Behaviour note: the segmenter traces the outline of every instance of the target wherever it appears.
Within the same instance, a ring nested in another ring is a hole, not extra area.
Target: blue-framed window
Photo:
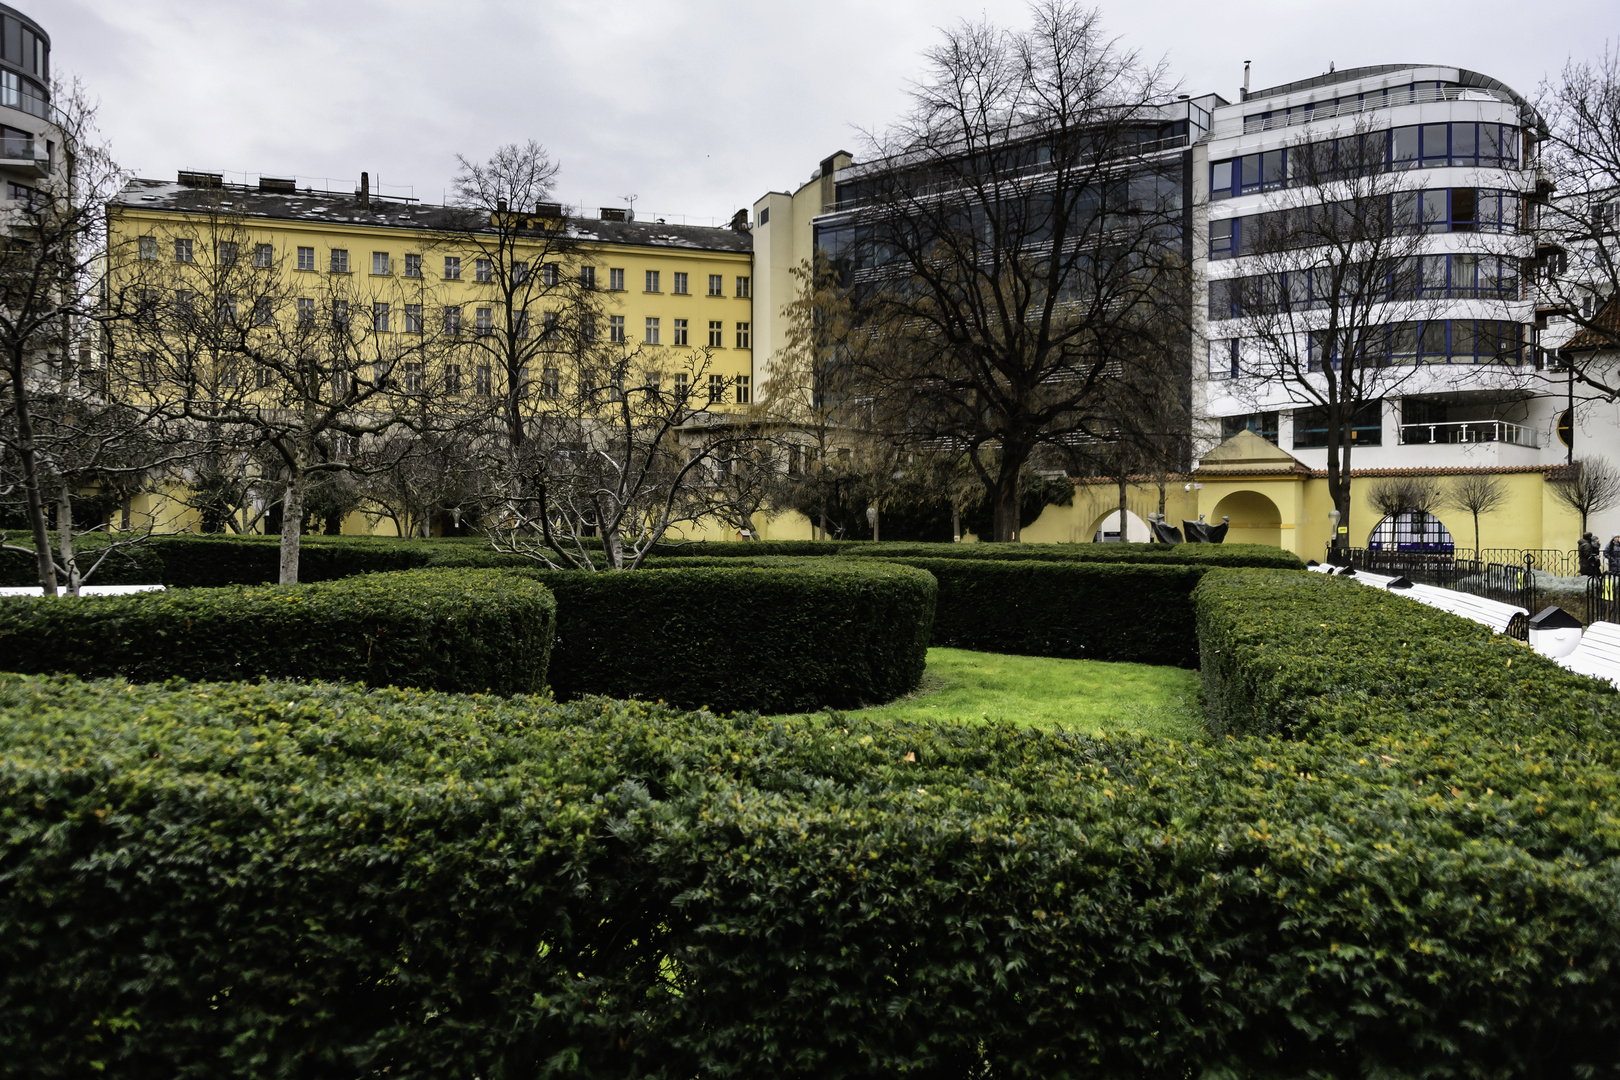
[[[1240,376],[1240,338],[1220,338],[1209,341],[1209,355],[1208,374],[1210,379],[1215,380],[1236,378]]]
[[[1294,423],[1293,448],[1320,448],[1328,445],[1328,415],[1326,407],[1296,408],[1293,413]],[[1364,403],[1355,413],[1351,421],[1350,439],[1358,446],[1376,446],[1382,443],[1382,400]]]
[[[1245,430],[1251,431],[1274,444],[1279,443],[1279,411],[1268,411],[1234,416],[1222,417],[1222,440],[1231,438]]]
[[[1230,218],[1211,221],[1209,225],[1209,256],[1212,260],[1229,259],[1241,254],[1242,246],[1242,218]]]

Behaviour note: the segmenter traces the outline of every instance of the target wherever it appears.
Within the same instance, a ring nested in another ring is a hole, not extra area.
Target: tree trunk
[[[1012,542],[1018,539],[1020,513],[1019,502],[1019,464],[1014,464],[1009,470],[1005,447],[1003,449],[1003,462],[996,479],[995,488],[991,493],[994,507],[994,541],[999,542]]]
[[[74,551],[74,528],[70,490],[65,483],[59,489],[57,503],[57,535],[60,564],[67,578],[63,583],[69,596],[79,596],[81,582]]]
[[[607,565],[614,571],[623,570],[623,550],[622,541],[619,531],[615,529],[603,531],[604,554]]]
[[[284,497],[280,537],[280,560],[279,583],[285,585],[298,583],[300,545],[304,511],[305,477],[300,469],[293,469]]]
[[[960,508],[953,503],[952,508],[952,520],[953,542],[961,542]]]
[[[1128,531],[1128,522],[1127,483],[1125,477],[1121,476],[1118,481],[1118,510],[1120,530],[1120,542],[1124,543],[1129,542]]]
[[[40,487],[38,461],[34,443],[30,408],[23,364],[13,364],[10,372],[18,436],[18,447],[29,519],[35,549],[39,582],[45,596],[57,596],[55,564],[51,553],[46,513]]]

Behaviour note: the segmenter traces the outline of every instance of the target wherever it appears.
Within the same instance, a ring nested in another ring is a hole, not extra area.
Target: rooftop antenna
[[[634,194],[623,196],[629,207],[626,216],[626,220],[631,222],[635,221],[635,217],[634,204],[639,196]]]
[[[1247,100],[1250,92],[1250,69],[1251,61],[1245,59],[1244,64],[1244,76],[1241,96],[1242,100]]]

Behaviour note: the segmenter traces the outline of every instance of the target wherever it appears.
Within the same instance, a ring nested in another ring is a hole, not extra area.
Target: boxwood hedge
[[[589,694],[660,699],[685,706],[784,712],[885,702],[916,687],[921,678],[935,609],[936,583],[928,573],[906,567],[841,560],[767,560],[741,565],[729,562],[609,574],[568,571],[522,571],[554,592],[558,600],[558,636],[549,671],[553,691],[564,699]]]
[[[1493,740],[1456,725],[1444,737],[1361,728],[1311,743],[1245,736],[1201,746],[993,726],[733,719],[597,698],[570,704],[279,683],[148,687],[0,675],[0,808],[8,837],[0,895],[0,1050],[11,1075],[517,1077],[1009,1077],[1601,1076],[1614,1074],[1620,1026],[1620,809],[1613,742],[1536,729]]]
[[[260,676],[338,680],[461,691],[532,692],[544,688],[556,621],[556,599],[541,585],[525,578],[495,571],[448,570],[381,573],[313,585],[209,588],[118,597],[0,600],[0,668],[22,672],[70,672],[82,675],[120,675],[149,682],[174,677],[197,679],[242,679]]]
[[[700,543],[662,546],[657,553],[665,557],[757,557],[765,555],[816,556],[867,556],[887,558],[929,558],[990,559],[1205,565],[1289,569],[1304,569],[1304,562],[1290,552],[1264,544],[1187,544],[1171,545],[1140,543],[1114,544],[1086,543],[950,543],[838,541],[765,541],[750,543]]]

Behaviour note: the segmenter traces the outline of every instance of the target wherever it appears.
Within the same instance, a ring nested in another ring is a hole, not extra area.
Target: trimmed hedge
[[[498,572],[445,570],[372,574],[338,582],[291,586],[229,587],[114,597],[0,600],[0,666],[18,672],[69,672],[85,676],[118,675],[149,682],[168,678],[243,679],[261,676],[336,680],[460,691],[531,692],[543,689],[556,626],[556,600],[544,587],[518,576]]]
[[[1287,569],[1304,569],[1304,562],[1291,553],[1265,544],[1188,544],[1172,545],[1137,543],[1124,544],[1072,543],[945,543],[841,541],[764,541],[748,543],[701,543],[660,546],[658,555],[669,558],[792,556],[846,556],[896,558],[936,558],[986,560],[1028,560],[1109,563],[1184,564]]]
[[[0,1048],[12,1075],[516,1077],[1009,1077],[1612,1076],[1620,1032],[1620,806],[1613,746],[1543,732],[1496,744],[1455,731],[1444,739],[1223,740],[1201,748],[1121,735],[1103,739],[1004,726],[730,719],[599,699],[570,704],[274,683],[151,687],[0,675],[0,803],[8,838],[0,910]],[[1205,579],[1203,603],[1231,597],[1218,572]]]
[[[1613,738],[1620,730],[1620,697],[1606,684],[1573,673],[1472,621],[1333,575],[1218,570],[1205,577],[1194,592],[1207,720],[1214,733],[1280,735],[1298,739],[1332,734],[1421,732],[1430,737],[1455,730],[1503,737],[1560,732],[1579,738]]]
[[[723,712],[744,709],[772,713],[850,707],[886,701],[914,689],[921,680],[935,607],[937,584],[929,574],[905,567],[844,561],[766,560],[748,565],[687,566],[622,573],[522,570],[558,596],[558,636],[550,667],[552,690],[563,699],[589,694],[656,699]]]
[[[1193,666],[1199,661],[1191,592],[1210,567],[1186,565],[1143,565],[1030,559],[992,560],[913,558],[842,560],[780,560],[764,557],[747,561],[748,565],[776,565],[786,562],[816,565],[885,562],[925,570],[935,577],[939,588],[929,645],[1008,654]],[[738,564],[736,559],[653,559],[653,567],[724,567]]]

